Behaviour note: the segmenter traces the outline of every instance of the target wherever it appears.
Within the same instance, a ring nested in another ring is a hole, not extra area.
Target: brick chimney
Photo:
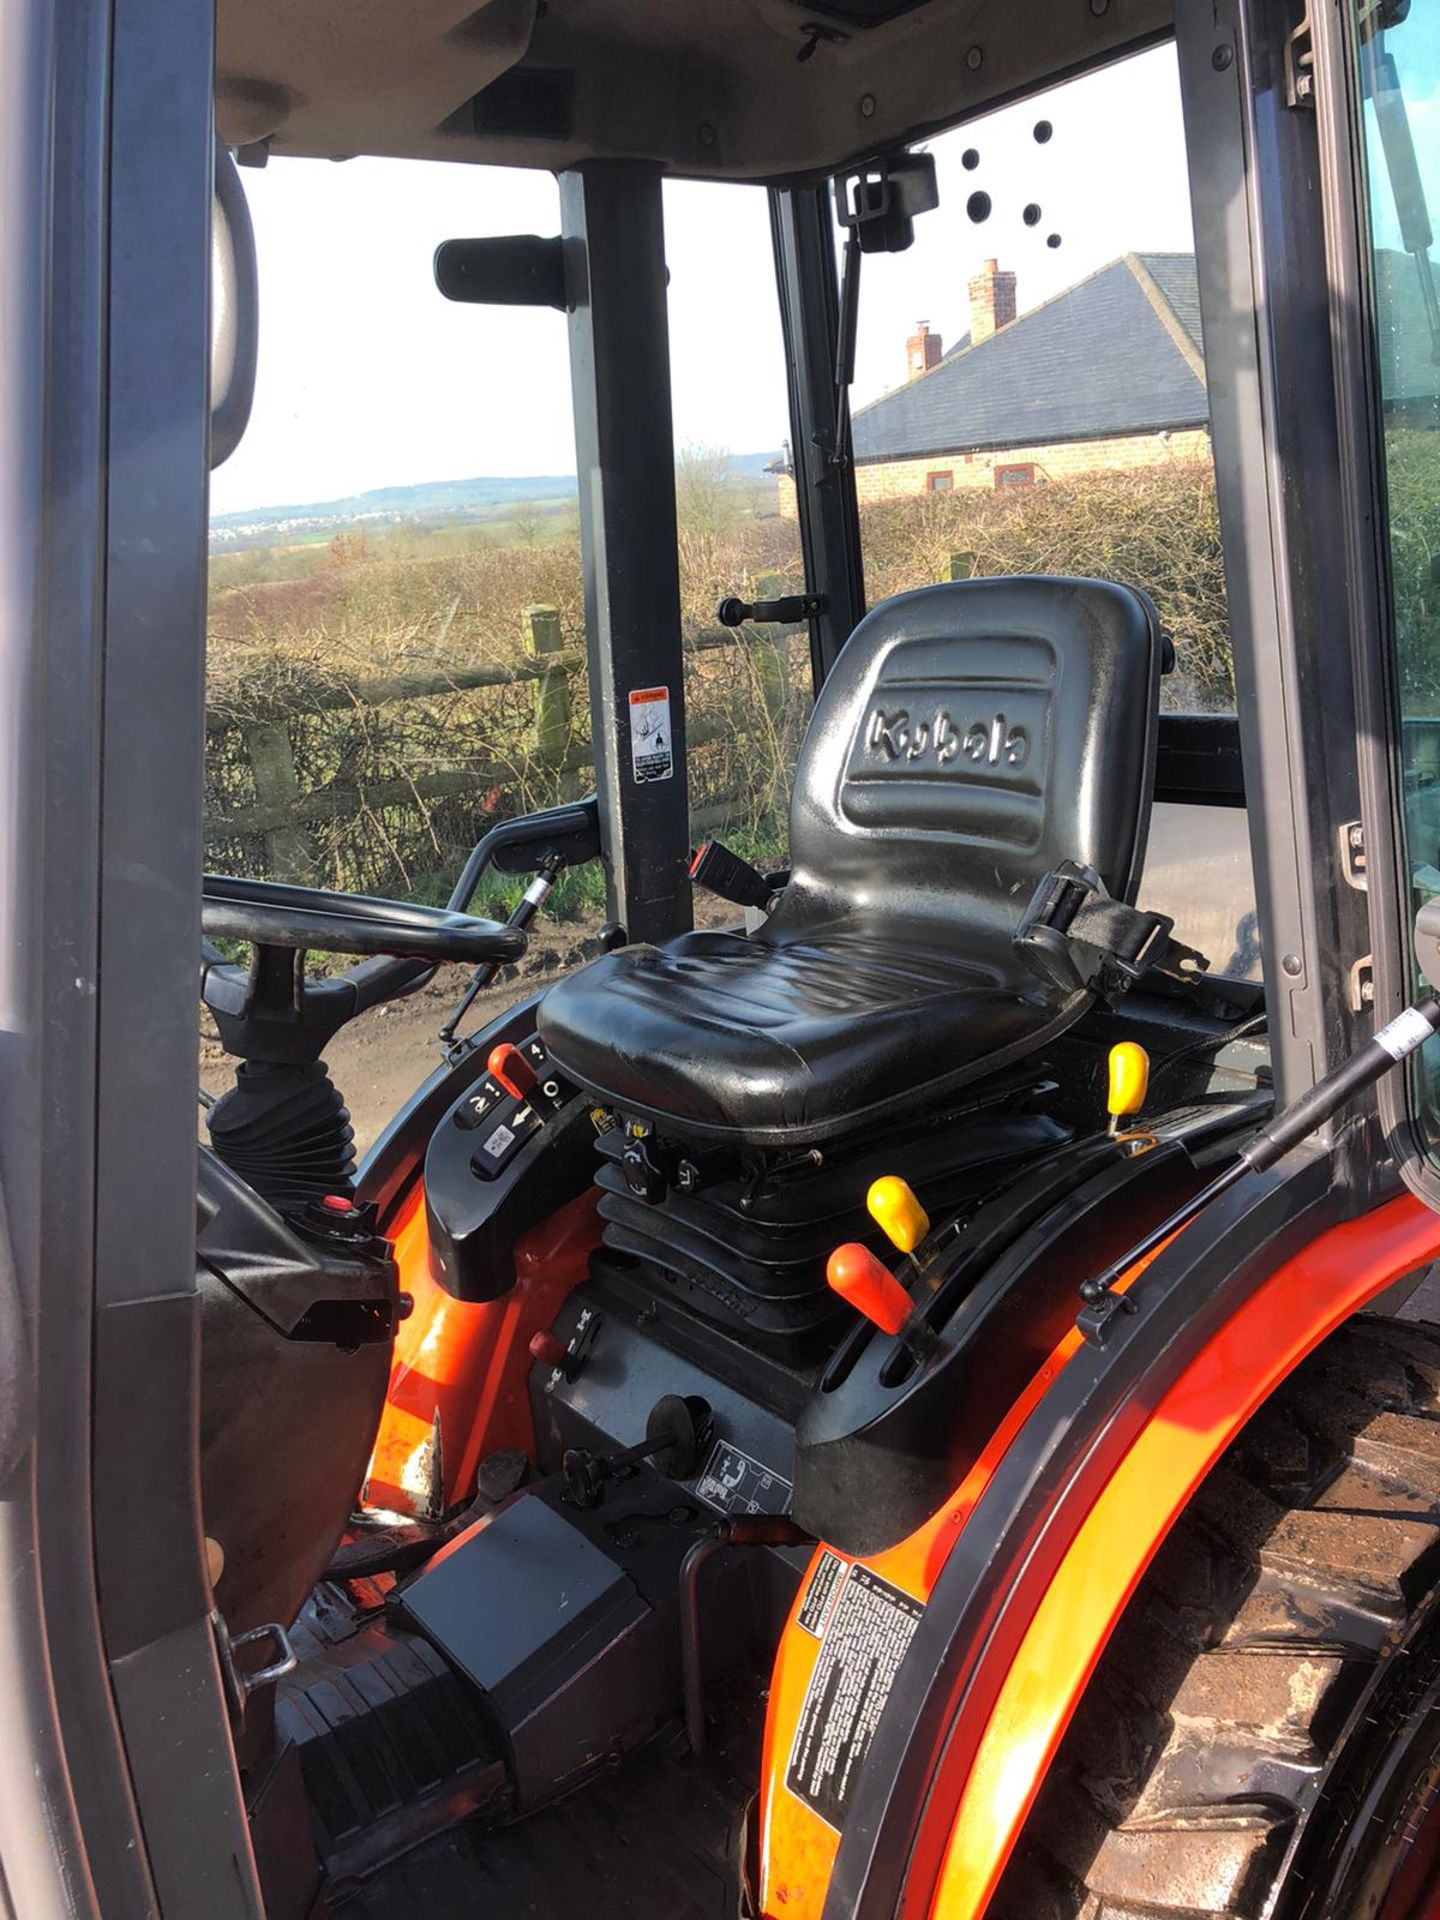
[[[1016,319],[1016,276],[1013,271],[999,271],[997,259],[985,260],[983,271],[971,278],[968,285],[971,321],[971,344],[976,345]]]
[[[917,321],[917,331],[906,341],[907,367],[908,377],[912,379],[928,371],[937,365],[942,357],[943,349],[941,336],[930,331],[928,321]]]

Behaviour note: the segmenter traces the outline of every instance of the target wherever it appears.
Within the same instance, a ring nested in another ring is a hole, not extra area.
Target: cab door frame
[[[1416,976],[1412,899],[1403,794],[1403,735],[1392,590],[1388,553],[1382,394],[1377,360],[1378,316],[1368,208],[1368,188],[1357,38],[1352,9],[1338,4],[1313,7],[1309,16],[1314,70],[1313,102],[1325,223],[1329,246],[1329,322],[1333,346],[1350,650],[1355,682],[1365,890],[1369,908],[1371,988],[1376,1020],[1388,1020],[1414,998]],[[1440,1207],[1440,1169],[1425,1144],[1415,1108],[1413,1069],[1384,1079],[1377,1090],[1378,1119],[1385,1149],[1395,1158],[1405,1184],[1431,1207]]]
[[[0,13],[4,354],[0,356],[0,727],[0,1182],[21,1340],[5,1354],[11,1420],[0,1516],[0,1881],[26,1920],[54,1915],[250,1917],[262,1911],[227,1719],[204,1557],[198,1493],[195,1079],[204,667],[213,54],[212,10],[185,0],[13,0]]]
[[[1346,881],[1342,853],[1362,812],[1357,690],[1352,658],[1345,544],[1337,535],[1346,511],[1328,308],[1327,238],[1318,186],[1315,115],[1290,99],[1285,82],[1290,41],[1304,10],[1286,0],[1177,0],[1176,19],[1221,528],[1234,648],[1237,700],[1278,1103],[1287,1104],[1355,1051],[1373,1029],[1372,1009],[1351,989],[1372,946],[1368,897]],[[1334,1152],[1336,1178],[1361,1208],[1395,1189],[1394,1169],[1385,1167],[1372,1098],[1347,1108],[1318,1138]]]

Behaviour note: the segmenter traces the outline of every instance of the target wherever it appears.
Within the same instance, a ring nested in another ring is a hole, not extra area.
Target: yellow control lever
[[[1143,1047],[1133,1041],[1122,1041],[1111,1047],[1109,1058],[1107,1108],[1110,1118],[1109,1133],[1117,1134],[1121,1119],[1136,1114],[1143,1105],[1148,1091],[1150,1064],[1148,1055]]]
[[[897,1176],[885,1176],[873,1182],[867,1193],[867,1206],[871,1215],[893,1245],[903,1253],[912,1254],[930,1232],[930,1218],[907,1182]]]

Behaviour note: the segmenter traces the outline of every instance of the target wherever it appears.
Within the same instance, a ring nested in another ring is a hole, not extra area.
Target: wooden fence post
[[[284,721],[253,721],[244,727],[242,734],[251,769],[258,807],[289,811],[300,798],[292,742]],[[282,826],[265,832],[267,863],[272,878],[302,883],[313,878],[318,856],[312,837],[300,826]]]
[[[573,716],[569,666],[558,665],[543,672],[536,681],[535,706],[536,752],[542,763],[556,770],[559,800],[575,798],[579,791],[578,773],[564,764],[572,739]],[[533,605],[523,610],[523,637],[526,648],[537,660],[564,651],[559,611],[551,606]]]

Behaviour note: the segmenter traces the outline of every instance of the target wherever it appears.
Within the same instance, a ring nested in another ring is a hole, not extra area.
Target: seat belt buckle
[[[1153,923],[1142,937],[1141,944],[1133,953],[1110,952],[1105,955],[1105,971],[1117,975],[1124,991],[1131,987],[1148,971],[1164,961],[1172,945],[1173,919],[1158,913],[1144,916]]]
[[[767,906],[774,890],[770,879],[715,838],[702,842],[692,858],[689,870],[690,880],[734,905],[762,909]]]

